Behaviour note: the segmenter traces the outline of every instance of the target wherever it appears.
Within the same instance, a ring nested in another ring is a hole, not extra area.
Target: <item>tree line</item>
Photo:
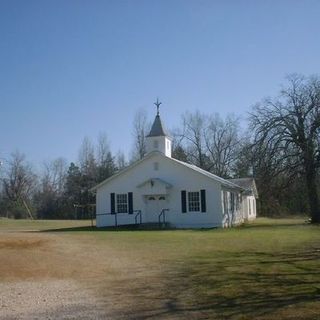
[[[294,214],[310,214],[312,222],[320,223],[319,183],[320,153],[320,79],[317,75],[307,77],[295,74],[287,77],[285,85],[281,88],[277,96],[264,99],[255,105],[248,114],[246,129],[236,115],[221,117],[218,113],[206,114],[196,111],[183,114],[180,125],[171,130],[173,141],[173,157],[192,164],[224,178],[255,177],[259,194],[259,215],[276,216]],[[36,175],[24,155],[18,152],[13,153],[2,170],[0,208],[1,215],[17,217],[24,217],[31,214],[38,218],[48,219],[88,217],[89,205],[95,202],[93,194],[89,191],[91,187],[104,180],[131,163],[144,157],[146,153],[145,140],[151,125],[144,110],[139,110],[133,121],[133,150],[128,162],[122,152],[114,156],[110,150],[106,134],[101,134],[94,145],[89,138],[84,138],[79,150],[78,161],[68,164],[62,157],[45,163],[41,175]]]

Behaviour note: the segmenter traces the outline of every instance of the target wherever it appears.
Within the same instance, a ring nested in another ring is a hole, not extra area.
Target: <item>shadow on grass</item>
[[[105,231],[103,230],[99,230],[102,228],[97,228],[94,226],[83,226],[79,227],[74,227],[56,228],[52,228],[40,230],[40,232],[76,232],[93,231]]]
[[[237,227],[237,228],[242,229],[252,229],[250,228],[259,229],[274,229],[278,228],[295,227],[304,227],[312,225],[306,221],[307,222],[303,222],[285,223],[246,223]]]
[[[194,228],[177,229],[169,225],[161,226],[156,223],[144,224],[140,225],[138,224],[114,226],[104,227],[97,228],[96,226],[89,226],[56,228],[44,229],[40,231],[42,232],[91,232],[98,232],[115,231],[119,232],[124,231],[158,231],[173,230],[182,231],[205,232],[210,232],[214,230],[217,230],[221,232],[228,232],[233,230],[250,229],[272,229],[301,226],[302,227],[308,227],[311,225],[308,223],[303,223],[286,223],[276,224],[263,223],[259,224],[253,223],[247,223],[230,229],[214,228],[208,228],[192,229]]]
[[[319,319],[320,309],[320,275],[318,271],[320,266],[320,250],[316,248],[302,252],[274,254],[263,253],[239,254],[230,254],[227,260],[223,257],[217,258],[213,256],[205,259],[201,258],[187,261],[172,273],[164,274],[165,282],[161,300],[158,296],[145,297],[147,304],[139,310],[131,309],[128,318],[141,319],[187,319],[254,319],[258,318],[269,319],[275,317],[279,319]],[[139,295],[145,290],[150,293],[155,290],[151,281],[145,279],[144,288],[138,287],[132,288],[130,293],[133,297]],[[303,312],[300,317],[296,315],[300,307]],[[310,310],[309,314],[306,310]]]
[[[110,227],[102,227],[98,228],[94,226],[69,227],[65,228],[57,228],[40,230],[40,232],[98,232],[115,231],[119,232],[126,231],[160,231],[171,230],[175,230],[174,228],[157,226],[153,226],[127,225],[122,225],[124,226]]]

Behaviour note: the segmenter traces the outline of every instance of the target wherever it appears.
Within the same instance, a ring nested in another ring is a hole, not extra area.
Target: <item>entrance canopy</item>
[[[152,178],[143,182],[137,186],[137,188],[141,189],[141,193],[144,195],[164,195],[168,194],[169,190],[172,186],[171,184],[159,178]]]

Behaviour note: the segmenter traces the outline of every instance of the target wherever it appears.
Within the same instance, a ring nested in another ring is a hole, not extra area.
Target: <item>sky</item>
[[[223,116],[233,113],[245,119],[252,106],[263,98],[276,95],[289,73],[318,74],[320,66],[320,1],[304,0],[245,1],[157,0],[104,1],[66,0],[44,1],[0,0],[0,158],[8,158],[11,152],[18,150],[26,154],[28,160],[37,166],[46,161],[61,157],[66,158],[68,162],[77,160],[79,148],[84,137],[88,136],[94,141],[101,132],[106,132],[113,154],[120,150],[129,155],[133,143],[132,124],[135,113],[141,108],[147,110],[149,120],[153,121],[155,114],[154,103],[158,96],[162,103],[160,113],[165,126],[170,129],[179,126],[183,112],[198,110],[203,113],[219,113]]]

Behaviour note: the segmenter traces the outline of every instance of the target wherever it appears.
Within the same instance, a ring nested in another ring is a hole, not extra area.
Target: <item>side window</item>
[[[120,213],[127,213],[128,211],[128,199],[127,194],[118,194],[116,195],[117,205],[117,212]]]
[[[228,207],[228,195],[227,191],[223,191],[223,195],[224,207],[224,212],[225,214],[228,213],[229,208]]]
[[[188,192],[188,211],[191,212],[199,212],[200,210],[200,193],[198,192]]]
[[[235,207],[235,194],[232,192],[230,192],[230,208],[231,212],[234,212],[235,210],[234,211]]]

